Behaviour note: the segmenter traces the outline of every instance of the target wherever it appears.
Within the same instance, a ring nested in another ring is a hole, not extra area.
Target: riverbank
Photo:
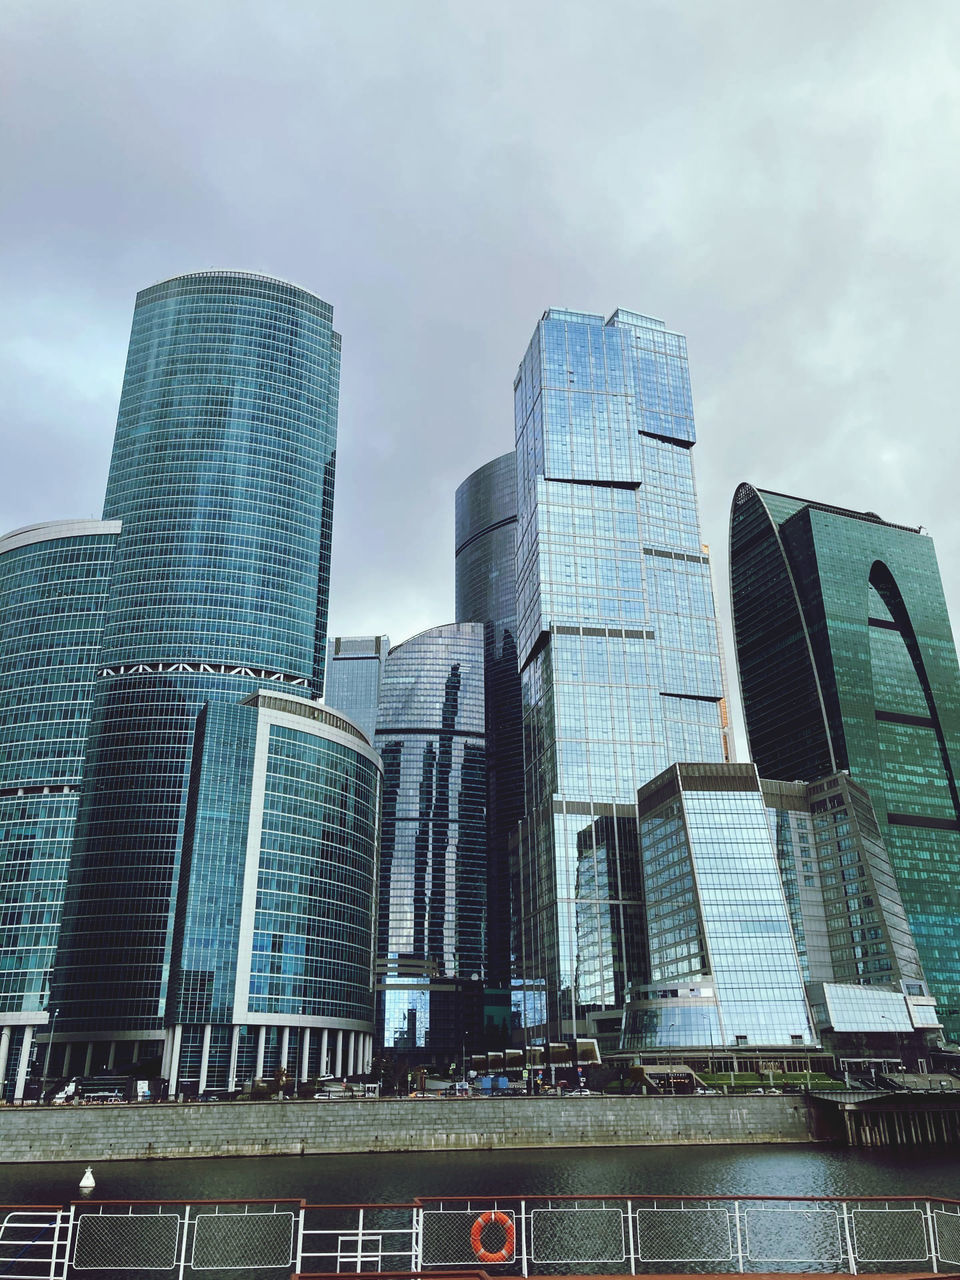
[[[0,1163],[126,1160],[380,1152],[423,1152],[580,1147],[628,1147],[681,1145],[810,1143],[816,1140],[813,1116],[804,1098],[797,1096],[680,1096],[676,1097],[619,1097],[385,1100],[349,1102],[261,1102],[5,1108],[0,1113]]]

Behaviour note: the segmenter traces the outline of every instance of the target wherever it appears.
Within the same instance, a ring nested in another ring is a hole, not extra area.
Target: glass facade
[[[750,747],[763,776],[815,780],[842,768],[869,792],[922,964],[949,1036],[960,1039],[960,950],[956,938],[960,913],[960,800],[956,782],[960,751],[960,672],[932,541],[919,530],[887,523],[872,513],[853,512],[740,485],[734,499],[731,523],[731,586],[738,662]]]
[[[886,986],[916,996],[928,994],[921,964],[869,794],[844,774],[834,774],[814,784],[762,781],[764,796],[805,980]]]
[[[328,643],[324,700],[329,706],[345,713],[361,728],[371,743],[375,734],[383,667],[389,647],[389,637],[385,635],[363,637],[334,637]]]
[[[334,1061],[335,1037],[348,1035],[366,1052],[373,1035],[372,964],[381,771],[379,758],[353,723],[317,703],[273,690],[253,695],[239,704],[209,703],[198,718],[181,861],[169,1019],[177,1029],[178,1061],[169,1065],[183,1087],[189,1077],[201,1087],[235,1087],[240,1079],[270,1075],[281,1065],[305,1078],[326,1072]]]
[[[515,381],[518,518],[518,655],[522,679],[526,816],[520,843],[518,898],[520,972],[526,982],[545,985],[547,1026],[527,1027],[530,1036],[593,1034],[599,1020],[622,1011],[634,959],[623,946],[643,915],[630,862],[637,788],[675,760],[724,761],[723,688],[709,560],[702,547],[692,462],[695,435],[685,339],[654,319],[622,310],[609,317],[550,309],[538,325]],[[601,817],[621,819],[604,838],[604,866],[583,867],[584,833]]]
[[[260,686],[287,685],[308,694],[323,685],[340,345],[329,304],[290,284],[240,272],[203,272],[169,280],[142,291],[137,298],[105,505],[105,517],[122,519],[92,711],[89,751],[53,986],[65,1033],[118,1031],[151,1039],[163,1031],[189,763],[196,717],[206,702],[235,702]]]
[[[82,773],[92,694],[119,522],[86,520],[53,522],[17,530],[0,539],[0,1029],[0,1087],[22,1096],[21,1064],[29,1054],[35,1029],[48,1022],[49,977],[56,947]]]
[[[383,760],[384,780],[377,941],[377,1020],[380,1043],[395,1049],[461,1050],[458,1016],[454,1007],[437,1027],[431,1018],[442,990],[456,995],[455,978],[470,983],[473,976],[484,977],[486,882],[486,777],[484,725],[484,626],[464,622],[431,629],[391,649],[385,664],[375,745]]]
[[[681,1046],[799,1046],[813,1043],[800,966],[758,777],[753,765],[675,765],[639,791],[639,839],[649,967],[645,984],[635,986],[624,1024],[623,1048],[636,1050]]]
[[[456,492],[456,621],[483,623],[485,640],[488,864],[487,937],[487,983],[502,988],[509,985],[512,972],[511,953],[511,881],[519,873],[510,858],[511,841],[515,841],[524,808],[523,777],[522,698],[517,653],[516,607],[516,456],[512,451],[476,470]]]

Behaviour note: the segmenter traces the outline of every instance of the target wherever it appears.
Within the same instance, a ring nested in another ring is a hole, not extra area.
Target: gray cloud
[[[724,559],[728,503],[740,479],[925,525],[935,536],[953,613],[959,606],[960,517],[957,510],[956,356],[960,9],[950,0],[845,0],[657,3],[653,0],[408,3],[123,3],[9,0],[0,13],[0,75],[4,96],[0,375],[6,388],[5,526],[100,509],[134,291],[156,278],[212,265],[264,270],[312,288],[333,303],[344,346],[331,629],[390,632],[394,640],[451,617],[453,489],[476,466],[512,445],[512,377],[538,315],[551,304],[606,312],[620,305],[657,315],[688,335],[699,429],[698,472],[706,538]]]

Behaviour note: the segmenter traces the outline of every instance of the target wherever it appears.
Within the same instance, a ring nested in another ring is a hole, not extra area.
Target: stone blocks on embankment
[[[592,1097],[588,1098],[394,1099],[359,1101],[251,1102],[0,1108],[0,1161],[8,1163],[331,1153],[690,1144],[809,1142],[814,1140],[807,1104],[800,1096]]]

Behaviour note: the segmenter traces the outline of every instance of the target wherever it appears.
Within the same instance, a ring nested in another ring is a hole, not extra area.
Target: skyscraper
[[[54,521],[13,531],[0,540],[0,917],[0,1096],[22,1098],[35,1034],[53,1021],[53,1010],[48,1007],[50,974],[57,941],[81,781],[90,710],[114,551],[120,528],[118,521]]]
[[[911,1062],[925,1055],[929,1038],[937,1039],[940,1026],[869,794],[842,771],[810,784],[765,780],[761,784],[800,961],[818,1034],[827,1048],[862,1058],[868,1044],[873,1053],[890,1053],[893,1024],[898,1028],[896,1059],[906,1051]]]
[[[389,637],[384,635],[357,637],[334,637],[329,640],[325,679],[324,700],[329,707],[344,712],[361,728],[371,742],[375,734],[382,674],[389,646]]]
[[[808,980],[891,987],[911,996],[927,996],[922,968],[869,795],[845,773],[838,773],[811,784],[766,780],[761,783],[804,977]]]
[[[463,1043],[464,985],[484,977],[486,883],[486,786],[484,736],[484,629],[480,624],[464,623],[433,628],[389,650],[384,672],[375,745],[383,760],[384,779],[377,945],[377,1022],[381,1045],[401,1051],[420,1049],[442,1054],[459,1054]]]
[[[844,769],[871,797],[923,967],[945,1027],[954,1038],[960,1037],[960,880],[960,799],[956,780],[960,758],[960,672],[932,541],[921,530],[889,523],[872,513],[860,513],[742,485],[736,490],[731,517],[731,585],[738,666],[751,751],[763,776],[810,782]]]
[[[308,696],[323,688],[340,346],[329,305],[300,288],[255,274],[210,271],[174,278],[143,290],[137,298],[104,510],[105,519],[122,520],[95,689],[87,763],[54,980],[54,998],[62,1012],[56,1040],[87,1040],[91,1066],[117,1042],[158,1042],[164,1036],[187,786],[196,717],[205,703],[236,702],[261,687],[287,687]]]
[[[753,764],[675,764],[639,790],[639,836],[646,921],[647,976],[635,988],[624,1026],[623,1048],[636,1049],[710,1045],[728,1048],[809,1046],[813,1041],[798,956],[759,779]]]
[[[380,759],[354,723],[318,703],[272,687],[233,703],[208,702],[198,718],[185,820],[174,938],[168,1022],[171,1026],[163,1067],[171,1089],[235,1088],[240,1081],[272,1076],[281,1069],[303,1081],[333,1069],[350,1074],[367,1068],[373,1041],[372,960],[381,774]]]
[[[516,454],[511,452],[491,461],[472,473],[456,492],[456,621],[479,623],[484,625],[487,776],[487,984],[506,989],[511,979],[511,873],[509,849],[523,815],[522,700],[517,656],[516,603]]]
[[[702,547],[692,465],[695,436],[685,339],[654,319],[623,310],[603,316],[553,309],[540,320],[515,381],[518,494],[518,658],[522,675],[526,814],[521,842],[519,892],[521,972],[526,982],[544,984],[547,1013],[530,1035],[587,1033],[618,1036],[623,1005],[638,962],[624,941],[642,935],[642,909],[636,869],[636,789],[675,760],[723,761],[721,705],[723,694],[710,566]]]

